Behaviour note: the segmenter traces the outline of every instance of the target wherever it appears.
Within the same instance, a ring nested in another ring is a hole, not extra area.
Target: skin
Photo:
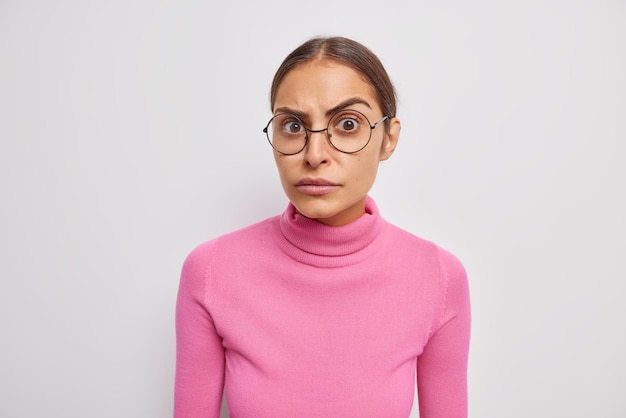
[[[324,132],[310,134],[310,138],[304,150],[297,155],[283,155],[274,151],[274,156],[283,189],[299,214],[331,226],[345,225],[357,219],[364,214],[366,197],[375,180],[380,162],[389,158],[396,148],[401,126],[398,118],[391,118],[389,131],[381,124],[373,130],[370,142],[363,150],[353,154],[342,153],[333,148]],[[361,111],[373,124],[384,116],[373,89],[358,73],[349,67],[330,60],[322,59],[303,64],[291,70],[278,86],[273,113],[288,112],[303,114],[303,122],[311,129],[324,129],[328,122],[328,111],[349,100],[358,99],[359,103],[350,104],[348,108]],[[332,182],[332,186],[318,189],[312,194],[312,187],[301,187],[302,180],[307,179],[322,179]]]

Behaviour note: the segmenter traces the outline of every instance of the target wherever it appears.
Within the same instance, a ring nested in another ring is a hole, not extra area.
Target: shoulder
[[[396,248],[401,245],[407,248],[404,252],[405,256],[418,258],[422,273],[429,272],[430,282],[437,289],[430,289],[439,301],[438,305],[439,315],[438,325],[435,329],[445,324],[453,318],[458,317],[466,318],[469,324],[470,312],[470,297],[468,277],[465,267],[458,257],[447,249],[432,241],[417,236],[392,225],[395,230],[395,237],[394,244]]]
[[[203,242],[192,249],[184,259],[181,271],[180,288],[187,291],[204,293],[207,282],[216,269],[225,270],[230,270],[235,266],[245,261],[250,255],[258,252],[259,248],[264,246],[263,242],[272,236],[272,231],[275,227],[277,216]]]
[[[210,260],[217,256],[232,253],[242,253],[250,249],[251,246],[259,246],[268,240],[273,239],[273,234],[277,227],[278,217],[276,216],[206,241],[201,243],[192,249],[185,258],[183,265],[183,269],[190,269],[194,270],[206,268]]]
[[[414,258],[419,260],[421,265],[430,267],[444,283],[447,286],[450,280],[466,280],[466,271],[463,264],[457,256],[450,251],[438,244],[430,240],[423,238],[392,224],[389,224],[389,238],[394,252],[399,252],[404,257]]]
[[[419,236],[395,225],[388,223],[388,229],[390,238],[397,249],[404,246],[411,252],[419,251],[421,255],[431,257],[435,260],[443,265],[453,268],[457,268],[462,265],[459,259],[452,253],[443,247],[433,241]]]

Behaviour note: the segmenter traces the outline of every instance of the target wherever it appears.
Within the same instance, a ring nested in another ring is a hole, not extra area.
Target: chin
[[[308,218],[319,220],[330,218],[337,215],[339,211],[334,211],[327,207],[322,207],[326,205],[313,205],[309,203],[302,204],[300,203],[294,203],[297,212],[302,215]]]
[[[298,213],[306,217],[327,225],[338,226],[347,224],[359,218],[365,212],[364,205],[358,203],[339,207],[329,202],[321,200],[310,202],[292,201]]]

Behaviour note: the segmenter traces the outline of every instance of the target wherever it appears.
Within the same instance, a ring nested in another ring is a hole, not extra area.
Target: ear
[[[400,120],[396,118],[391,118],[389,130],[385,135],[381,149],[380,157],[380,161],[385,161],[392,155],[396,148],[399,138],[401,129],[401,125]]]

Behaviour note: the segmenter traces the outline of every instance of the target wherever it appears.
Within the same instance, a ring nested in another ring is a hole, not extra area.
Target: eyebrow
[[[355,104],[360,104],[364,105],[370,109],[372,109],[371,105],[365,100],[359,97],[353,97],[348,99],[347,99],[334,106],[325,112],[325,116],[330,116],[339,111]],[[275,109],[275,114],[282,113],[289,113],[294,115],[300,118],[300,119],[304,119],[308,117],[308,113],[287,107],[282,107]]]

